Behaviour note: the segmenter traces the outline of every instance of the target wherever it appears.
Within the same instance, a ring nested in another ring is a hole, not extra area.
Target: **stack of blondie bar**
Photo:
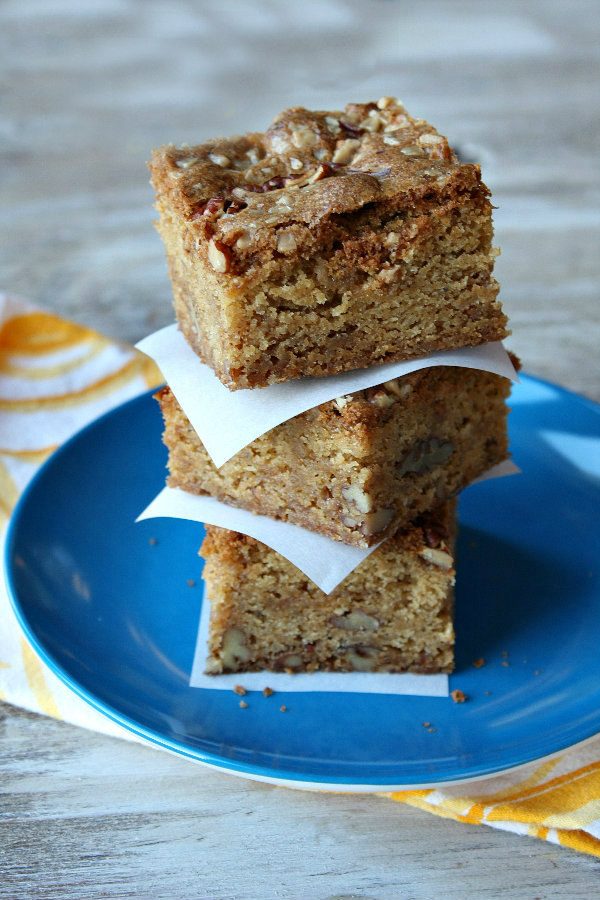
[[[230,390],[261,390],[274,383],[339,373],[500,340],[508,333],[493,271],[491,203],[477,165],[460,163],[444,137],[425,121],[412,118],[398,101],[383,97],[376,103],[350,104],[341,112],[313,112],[297,107],[281,113],[266,132],[155,151],[151,165],[179,327],[190,346]],[[334,541],[374,550],[331,594],[325,594],[286,559],[249,536],[210,526],[201,550],[211,611],[207,672],[214,673],[272,669],[296,672],[313,670],[447,672],[453,668],[454,497],[465,486],[507,456],[506,400],[510,381],[487,371],[438,365],[327,402],[276,426],[217,469],[168,386],[159,392],[169,456],[170,485],[327,535]]]

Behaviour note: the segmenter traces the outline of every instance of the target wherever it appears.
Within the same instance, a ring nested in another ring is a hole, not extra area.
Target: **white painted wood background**
[[[600,166],[598,156],[600,5],[596,0],[485,1],[475,0],[325,0],[250,2],[183,0],[5,0],[0,5],[0,228],[0,285],[120,338],[134,340],[172,319],[163,253],[152,227],[151,194],[144,165],[152,146],[168,141],[193,141],[215,134],[262,127],[282,106],[299,103],[324,107],[390,93],[399,95],[414,113],[430,118],[469,157],[480,161],[495,196],[497,240],[504,252],[497,267],[514,332],[510,345],[521,355],[526,369],[599,399]],[[317,795],[275,789],[213,773],[176,758],[4,707],[0,724],[0,898],[169,898],[418,900],[480,898],[594,898],[600,896],[600,863],[544,843],[486,829],[462,826],[374,797]]]

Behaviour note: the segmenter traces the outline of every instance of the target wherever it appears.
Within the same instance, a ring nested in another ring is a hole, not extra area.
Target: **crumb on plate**
[[[454,689],[450,695],[454,703],[464,703],[468,698],[466,694],[462,691],[458,689]]]

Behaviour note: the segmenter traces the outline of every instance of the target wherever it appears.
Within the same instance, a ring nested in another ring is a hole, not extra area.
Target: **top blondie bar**
[[[348,104],[342,112],[315,112],[296,107],[282,112],[266,132],[213,140],[199,145],[167,146],[154,151],[150,165],[160,218],[158,228],[166,247],[178,324],[190,345],[229,389],[260,387],[305,376],[322,376],[504,338],[508,323],[497,299],[498,285],[492,274],[494,255],[490,197],[477,165],[461,163],[444,138],[428,122],[412,118],[398,101],[385,97],[374,103]]]

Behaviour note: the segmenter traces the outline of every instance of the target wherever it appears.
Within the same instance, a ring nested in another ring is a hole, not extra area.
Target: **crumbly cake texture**
[[[413,119],[398,101],[383,97],[377,103],[349,104],[343,111],[315,112],[296,107],[282,112],[265,133],[219,139],[194,146],[167,146],[154,151],[150,166],[159,215],[158,229],[166,247],[178,323],[189,344],[230,389],[256,387],[304,376],[320,376],[503,338],[507,334],[506,319],[497,300],[498,285],[493,276],[491,203],[478,166],[460,163],[444,138],[426,121]]]
[[[432,367],[363,391],[341,397],[284,422],[243,449],[218,470],[168,387],[157,393],[165,422],[164,441],[168,449],[169,485],[194,493],[211,495],[227,503],[302,526],[348,544],[365,547],[373,545],[414,519],[417,515],[451,497],[493,465],[508,457],[506,400],[511,386],[506,378],[477,370],[453,367]]]
[[[209,525],[200,553],[205,558],[204,577],[211,604],[207,674],[267,670],[300,671],[336,671],[451,672],[453,665],[454,504],[448,504],[395,535],[375,551],[330,594],[326,595],[283,557],[251,537]]]

